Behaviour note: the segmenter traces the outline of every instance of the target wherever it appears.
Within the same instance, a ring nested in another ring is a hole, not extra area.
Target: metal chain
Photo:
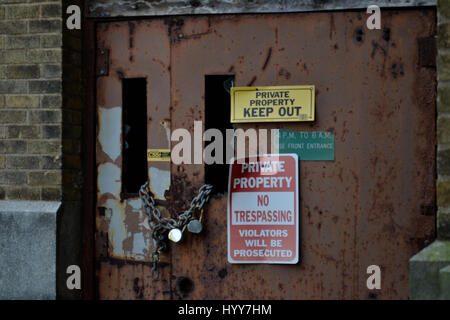
[[[162,217],[161,212],[155,205],[155,201],[149,189],[149,184],[148,181],[139,189],[139,195],[143,205],[144,211],[148,218],[149,225],[154,243],[154,249],[151,254],[152,264],[153,262],[152,273],[153,280],[158,280],[159,274],[158,265],[160,253],[167,249],[167,236],[170,230],[177,228],[184,232],[185,228],[190,221],[194,218],[193,213],[198,209],[201,213],[200,220],[203,213],[203,208],[210,198],[213,186],[208,184],[206,184],[200,187],[198,195],[193,198],[188,209],[178,216],[176,220],[172,218],[168,218]]]

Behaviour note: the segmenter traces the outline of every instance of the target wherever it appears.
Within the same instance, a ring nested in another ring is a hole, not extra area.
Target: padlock
[[[172,241],[176,243],[180,241],[182,237],[182,233],[180,229],[176,228],[172,228],[174,229],[171,229],[168,235],[168,238]]]
[[[188,224],[187,228],[189,232],[194,233],[200,233],[202,230],[202,225],[200,221],[196,219],[192,219]]]

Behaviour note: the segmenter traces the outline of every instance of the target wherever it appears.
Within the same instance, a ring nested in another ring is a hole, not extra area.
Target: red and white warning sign
[[[298,250],[299,246],[298,175],[298,158],[296,154],[274,154],[272,155],[256,156],[238,160],[234,159],[230,165],[228,196],[228,262],[233,263],[270,263],[293,264],[297,263],[299,258]]]

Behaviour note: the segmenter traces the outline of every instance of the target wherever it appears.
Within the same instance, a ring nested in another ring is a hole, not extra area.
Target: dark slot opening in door
[[[205,164],[205,183],[214,185],[213,193],[225,193],[227,190],[229,165],[226,162],[225,154],[226,156],[226,129],[232,129],[233,127],[230,121],[230,95],[229,91],[234,83],[234,75],[205,75],[205,131],[211,128],[217,129],[221,131],[223,138],[223,164]],[[205,147],[214,141],[205,142]]]
[[[147,181],[147,174],[148,170],[147,163],[147,115],[146,78],[135,78],[133,79],[122,79],[123,100],[122,117],[122,139],[122,197],[125,197],[137,194],[141,185]]]

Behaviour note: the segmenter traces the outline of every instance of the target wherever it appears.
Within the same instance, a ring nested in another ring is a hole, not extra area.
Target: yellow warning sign
[[[231,88],[231,123],[257,122],[277,122],[314,121],[315,101],[315,88],[312,84],[305,86],[285,86],[263,87],[235,87]]]
[[[148,149],[147,152],[147,158],[148,162],[162,162],[171,161],[170,153],[170,149]]]

